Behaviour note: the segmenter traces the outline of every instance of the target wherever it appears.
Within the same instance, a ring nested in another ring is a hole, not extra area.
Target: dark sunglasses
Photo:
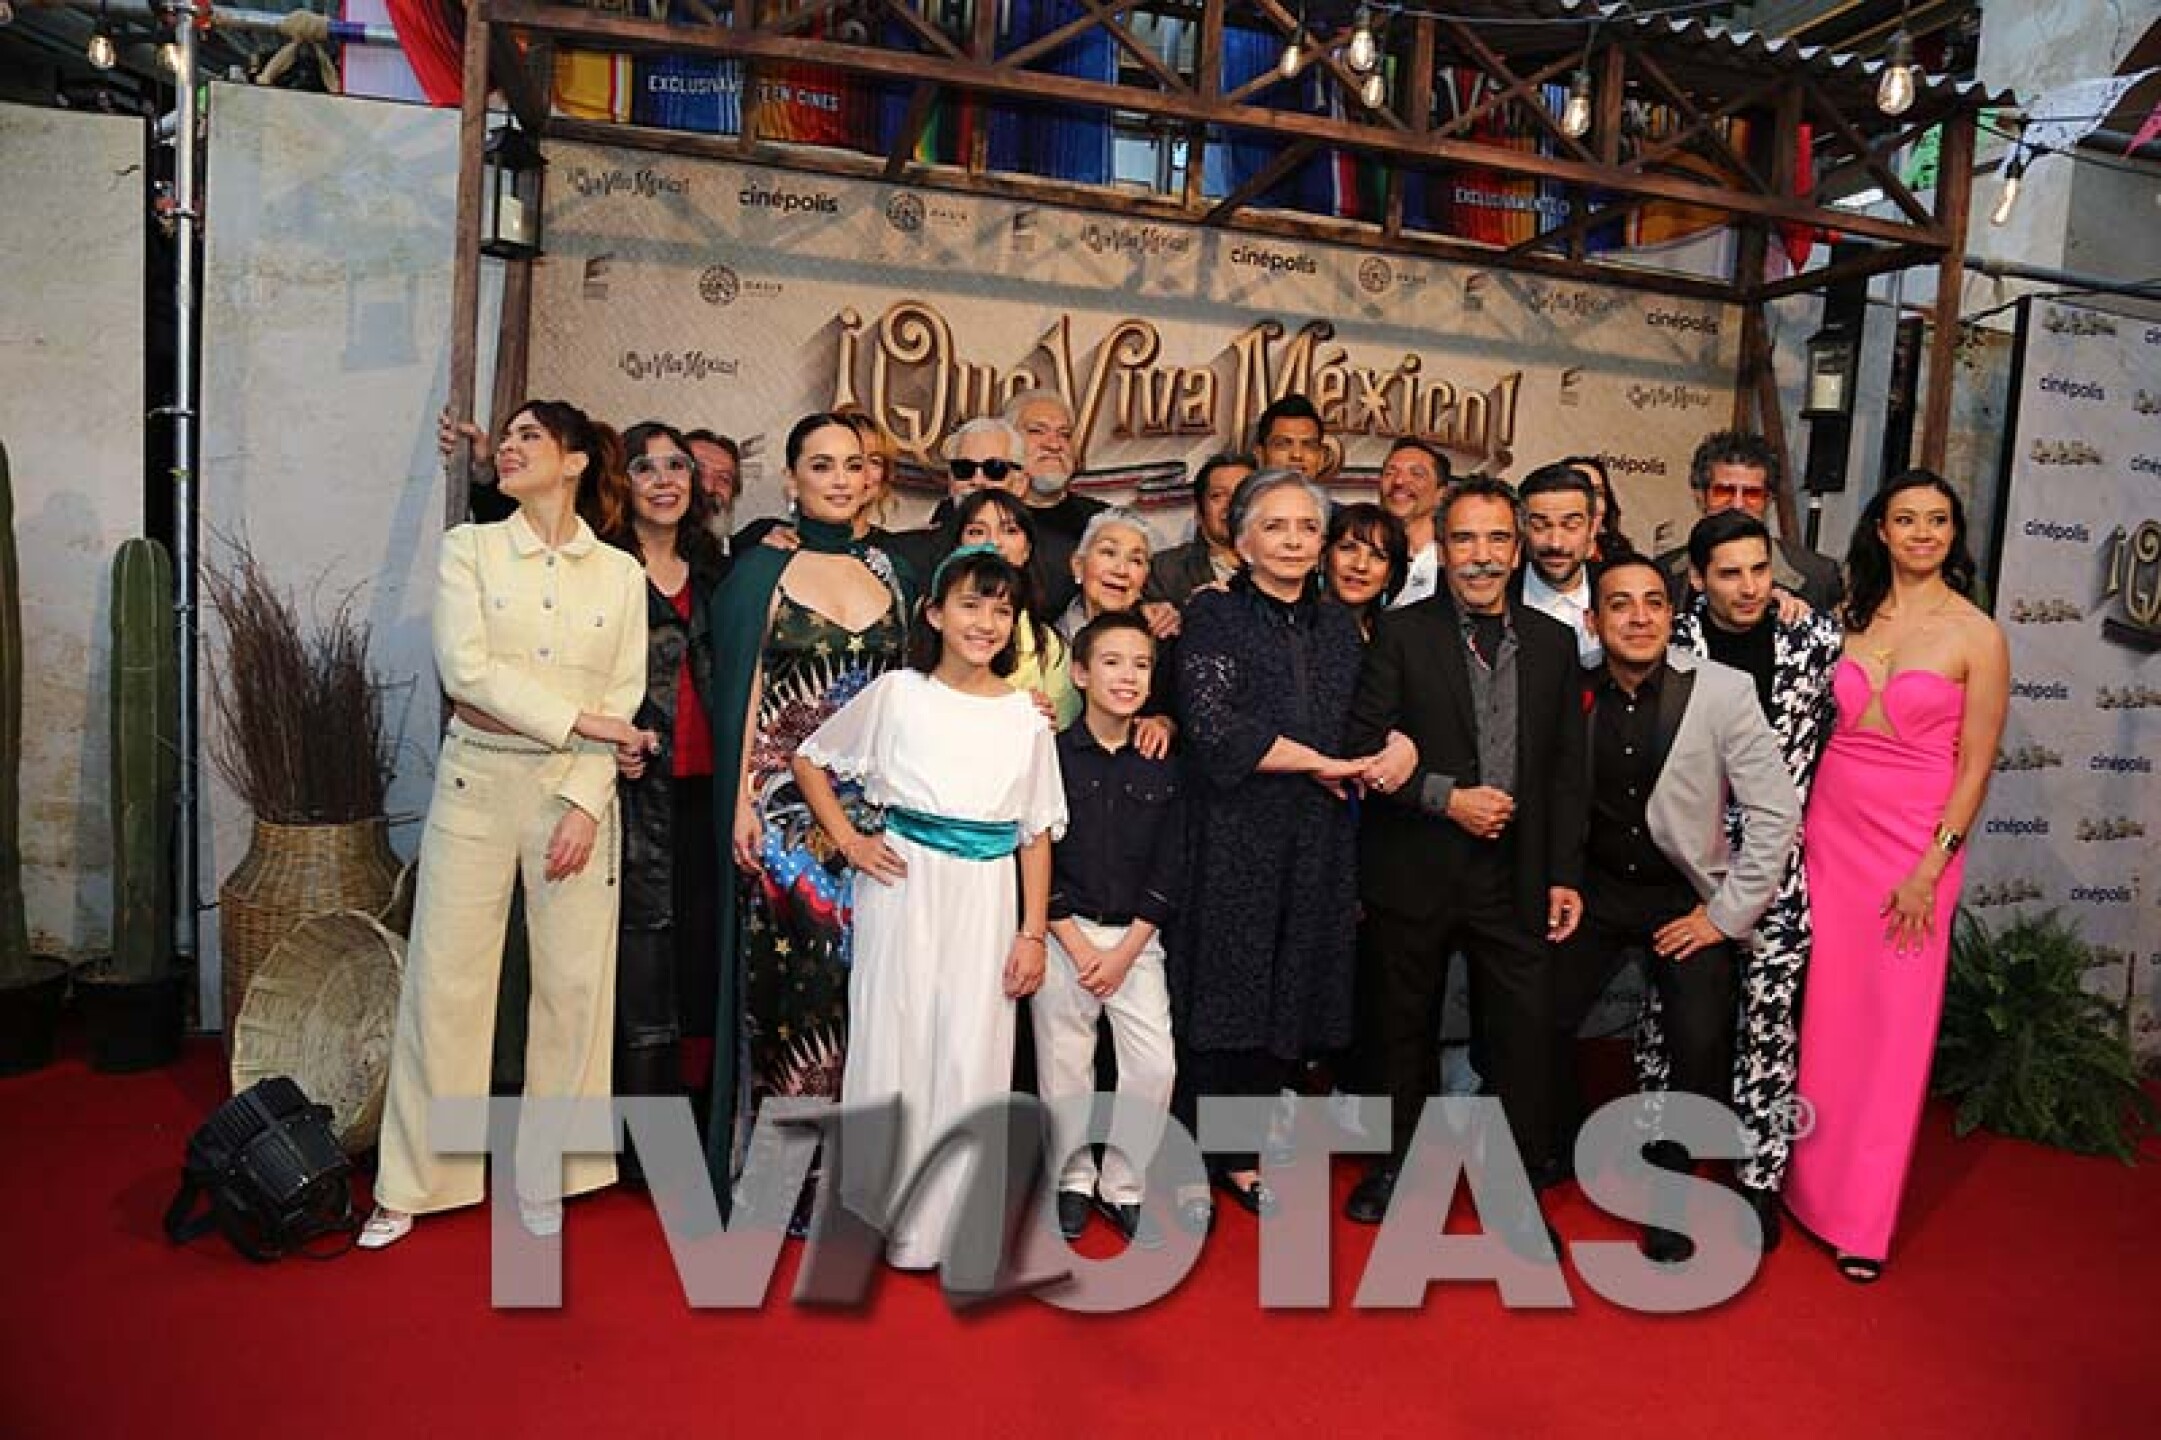
[[[1008,460],[992,458],[980,461],[965,459],[954,459],[948,462],[950,475],[956,480],[965,481],[972,480],[980,470],[983,476],[993,482],[1002,481],[1019,468],[1017,464]]]

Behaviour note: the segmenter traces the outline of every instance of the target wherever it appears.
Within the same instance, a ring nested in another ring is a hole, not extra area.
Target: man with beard
[[[967,495],[981,488],[1000,488],[1019,496],[1025,488],[1024,469],[1025,444],[1019,432],[1005,420],[989,417],[967,421],[947,436],[942,448],[948,471],[948,490],[925,526],[892,535],[885,547],[908,570],[911,583],[919,589],[927,587],[937,562],[943,558],[950,539],[946,529],[954,506]],[[1039,586],[1047,581],[1039,549],[1030,566]]]
[[[1104,503],[1070,489],[1075,463],[1074,415],[1068,403],[1054,391],[1038,389],[1022,393],[1008,402],[1003,418],[1023,437],[1025,483],[1018,493],[1031,512],[1037,528],[1039,567],[1048,587],[1047,614],[1061,614],[1076,594],[1072,573],[1072,557],[1090,518],[1105,507]]]
[[[1572,1158],[1582,1100],[1574,1081],[1576,1032],[1615,975],[1640,955],[1662,1003],[1672,1054],[1672,1086],[1725,1105],[1731,1099],[1736,1015],[1736,943],[1756,926],[1776,896],[1798,826],[1801,806],[1747,676],[1723,665],[1668,651],[1673,622],[1663,575],[1652,562],[1632,555],[1605,565],[1595,580],[1593,621],[1604,650],[1603,668],[1589,682],[1590,815],[1584,865],[1585,919],[1556,961],[1552,991],[1556,1092],[1563,1119],[1554,1132],[1553,1155]],[[1656,1263],[1682,1262],[1694,1254],[1694,1241],[1673,1227],[1653,1224],[1645,1228],[1642,1251]],[[1660,1168],[1686,1173],[1693,1160],[1679,1143],[1662,1139],[1645,1148],[1646,1159]],[[1738,845],[1716,819],[1728,804],[1743,811]]]
[[[1386,1213],[1426,1097],[1440,1093],[1438,1032],[1449,958],[1460,946],[1474,970],[1487,1073],[1524,1157],[1536,1166],[1551,1132],[1551,943],[1571,935],[1583,912],[1577,886],[1585,834],[1580,676],[1574,639],[1561,625],[1509,599],[1521,524],[1513,491],[1496,480],[1476,475],[1453,486],[1439,516],[1444,589],[1424,601],[1382,614],[1375,628],[1352,711],[1348,753],[1373,753],[1397,729],[1417,746],[1416,769],[1399,787],[1378,783],[1361,808],[1360,889],[1365,912],[1361,935],[1359,1016],[1364,1056],[1391,1098],[1391,1147],[1353,1190],[1344,1211],[1355,1223],[1378,1224]]]
[[[1528,560],[1518,572],[1517,588],[1524,604],[1566,625],[1576,637],[1579,658],[1585,669],[1596,667],[1603,653],[1589,620],[1591,590],[1587,565],[1596,536],[1593,520],[1596,504],[1592,482],[1573,466],[1563,461],[1533,470],[1519,489],[1523,509]]]
[[[1395,440],[1384,462],[1377,483],[1380,506],[1404,524],[1411,557],[1402,586],[1390,608],[1405,608],[1434,594],[1440,583],[1440,550],[1436,536],[1436,518],[1444,488],[1452,478],[1452,465],[1438,447],[1409,435]]]
[[[710,527],[726,553],[731,537],[733,512],[740,494],[741,451],[737,441],[708,429],[686,431],[685,438],[697,468],[698,483],[712,501]]]
[[[1674,623],[1672,649],[1720,662],[1750,676],[1802,805],[1836,717],[1831,678],[1843,648],[1840,627],[1822,611],[1784,619],[1775,603],[1771,536],[1760,519],[1729,509],[1698,521],[1688,540],[1694,597]],[[1789,847],[1777,896],[1738,952],[1741,964],[1738,1036],[1733,1067],[1734,1107],[1753,1138],[1754,1151],[1737,1165],[1737,1179],[1763,1227],[1765,1249],[1775,1246],[1780,1234],[1779,1200],[1791,1151],[1798,1065],[1797,1009],[1812,938],[1805,869],[1800,845]],[[1637,1067],[1644,1090],[1665,1089],[1672,1078],[1659,999],[1654,992],[1638,1034]],[[1727,807],[1728,840],[1738,849],[1747,813],[1738,804]]]

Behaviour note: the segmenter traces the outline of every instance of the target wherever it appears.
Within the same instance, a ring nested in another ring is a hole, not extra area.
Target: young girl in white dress
[[[963,546],[939,565],[910,631],[907,667],[881,675],[809,737],[792,762],[798,785],[813,814],[855,871],[850,1050],[841,1088],[844,1106],[900,1096],[903,1115],[890,1195],[863,1195],[844,1176],[841,1199],[877,1219],[953,1120],[1010,1088],[1016,1000],[1037,990],[1045,970],[1052,843],[1065,829],[1066,811],[1052,729],[1029,696],[1009,687],[1020,576],[990,545]],[[888,1233],[887,1259],[901,1269],[927,1269],[938,1265],[959,1200],[962,1166],[949,1159],[919,1187]],[[829,774],[861,780],[866,798],[885,811],[885,832],[865,836],[838,805]]]

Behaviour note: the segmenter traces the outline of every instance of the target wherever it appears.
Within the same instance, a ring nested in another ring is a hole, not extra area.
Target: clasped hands
[[[1369,756],[1343,759],[1319,755],[1317,765],[1309,772],[1313,780],[1339,799],[1371,791],[1387,794],[1400,789],[1415,773],[1418,757],[1416,745],[1400,732],[1391,732],[1381,750]]]

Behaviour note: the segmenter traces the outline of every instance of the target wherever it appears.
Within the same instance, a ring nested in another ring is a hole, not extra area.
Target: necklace
[[[1865,646],[1866,651],[1886,673],[1900,641],[1909,637],[1902,632],[1890,636],[1887,644]],[[1933,622],[1957,597],[1955,592],[1950,592],[1919,617],[1910,634],[1916,636],[1927,633]],[[1879,617],[1894,622],[1900,619],[1900,615],[1894,614]]]

